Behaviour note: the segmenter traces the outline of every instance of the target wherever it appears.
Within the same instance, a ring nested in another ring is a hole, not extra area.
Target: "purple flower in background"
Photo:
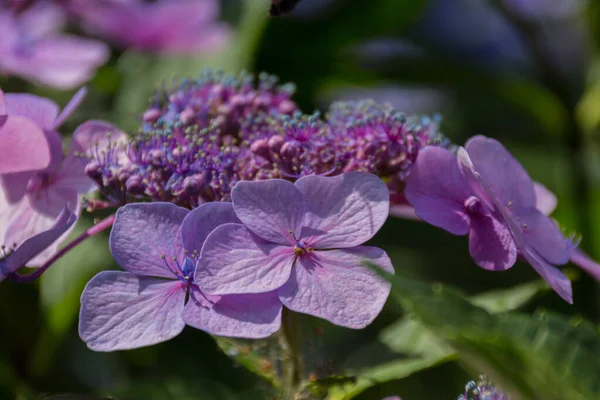
[[[186,324],[215,335],[251,338],[259,338],[268,336],[280,328],[282,305],[275,292],[259,294],[209,295],[199,289],[193,275],[205,267],[197,263],[197,257],[208,234],[220,224],[239,223],[230,203],[206,203],[191,212],[169,203],[130,204],[118,210],[110,239],[110,247],[114,258],[127,272],[104,271],[95,276],[87,285],[82,295],[79,328],[80,336],[92,350],[105,351],[132,349],[166,341],[178,335]]]
[[[95,1],[81,0],[72,1],[72,10],[83,19],[84,25],[99,35],[122,45],[144,51],[188,53],[219,50],[228,42],[230,35],[230,29],[224,24],[217,21],[220,3],[216,0],[163,0],[150,3],[139,0],[120,1],[112,0]]]
[[[77,154],[87,152],[89,148],[100,145],[107,140],[105,132],[91,131],[84,125],[76,130],[73,135],[69,154],[64,157],[60,134],[56,131],[81,102],[85,94],[85,90],[80,90],[60,113],[57,105],[48,99],[26,94],[5,94],[4,98],[6,111],[9,116],[19,116],[25,118],[42,130],[50,146],[50,165],[43,170],[4,174],[0,176],[0,242],[11,243],[20,243],[49,229],[66,204],[70,204],[71,210],[75,215],[79,215],[80,209],[79,195],[86,193],[93,187],[93,183],[84,173],[85,166]],[[32,267],[41,264],[53,255],[61,241],[67,236],[68,231],[63,237],[31,261]]]
[[[36,4],[17,15],[8,9],[3,9],[0,5],[0,73],[17,76],[39,83],[61,89],[73,89],[93,77],[94,70],[106,62],[109,56],[109,48],[103,43],[74,36],[59,33],[65,22],[65,16],[63,11],[60,7],[44,2]]]
[[[469,234],[471,256],[480,267],[490,270],[506,270],[514,265],[518,254],[522,255],[562,298],[572,304],[572,293],[570,281],[554,266],[568,263],[572,247],[571,241],[564,237],[555,223],[537,209],[535,185],[522,167],[499,142],[480,136],[469,139],[464,149],[460,148],[457,156],[445,149],[429,147],[422,150],[408,180],[405,194],[418,216],[431,224],[457,235]]]
[[[75,222],[77,217],[66,206],[61,212],[49,229],[24,240],[20,245],[4,245],[0,246],[0,281],[2,281],[9,275],[15,272],[50,246],[72,227]]]
[[[389,195],[385,184],[375,175],[358,172],[352,172],[334,177],[308,176],[298,179],[295,184],[279,179],[251,182],[239,182],[232,191],[233,206],[237,216],[243,224],[226,224],[213,231],[208,237],[202,250],[195,278],[199,286],[207,292],[217,294],[234,293],[238,294],[276,291],[282,303],[291,310],[324,318],[335,324],[352,328],[362,328],[368,325],[380,312],[390,292],[390,285],[369,268],[361,264],[368,260],[393,274],[393,268],[387,254],[377,247],[359,246],[374,236],[388,217]]]
[[[48,167],[50,163],[50,149],[48,141],[43,131],[37,124],[26,117],[18,115],[9,114],[6,106],[4,94],[0,88],[0,153],[2,156],[0,159],[0,175],[12,173],[22,173],[28,171],[40,170]]]

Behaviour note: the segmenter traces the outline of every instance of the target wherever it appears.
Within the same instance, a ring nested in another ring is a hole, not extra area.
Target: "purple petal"
[[[30,179],[35,176],[35,172],[30,171],[14,173],[5,174],[0,176],[0,190],[8,203],[14,204],[22,200],[25,195]]]
[[[3,280],[6,276],[4,272],[12,273],[24,266],[50,246],[59,238],[73,226],[77,218],[66,206],[52,226],[47,230],[26,240],[21,244],[17,248],[6,260],[6,267],[7,271],[0,270],[0,280]]]
[[[178,335],[183,329],[185,324],[181,315],[184,308],[186,292],[181,281],[167,281],[154,278],[136,276],[126,272],[112,271],[103,271],[96,275],[86,286],[81,297],[81,306],[79,322],[79,335],[89,348],[96,351],[108,351],[132,349],[164,342]]]
[[[25,198],[15,207],[13,216],[10,222],[6,227],[4,238],[6,244],[15,243],[19,244],[23,243],[29,239],[53,228],[56,220],[64,211],[65,207],[69,208],[74,215],[78,217],[81,209],[75,193],[71,196],[67,193],[56,193],[57,197],[49,199],[47,204],[42,197],[47,195],[48,191],[39,191],[40,198]],[[59,246],[68,236],[74,227],[74,224],[49,245],[28,261],[28,267],[36,267],[40,266],[50,259],[56,252]]]
[[[569,261],[571,248],[570,243],[562,234],[555,222],[535,208],[532,207],[528,208],[517,208],[513,210],[513,214],[517,219],[518,223],[521,225],[526,245],[531,247],[542,257],[549,263],[555,265],[561,265],[565,264]]]
[[[213,294],[237,294],[270,292],[280,287],[289,279],[294,259],[294,254],[291,246],[281,246],[267,242],[255,235],[241,224],[226,224],[220,226],[210,233],[205,241],[195,273],[195,281],[202,291]]]
[[[555,291],[566,301],[570,304],[573,304],[572,295],[572,288],[571,283],[567,277],[556,267],[548,263],[544,260],[532,249],[527,249],[522,253],[529,263],[536,271],[552,288]]]
[[[429,146],[421,150],[408,178],[405,193],[406,198],[411,205],[415,207],[415,213],[428,223],[446,230],[456,235],[465,235],[469,228],[469,218],[465,211],[464,203],[472,194],[468,183],[463,177],[458,167],[456,156],[448,150],[433,146]]]
[[[495,210],[501,214],[503,221],[510,232],[516,245],[517,249],[523,249],[525,245],[525,240],[521,228],[517,223],[509,209],[513,205],[510,203],[504,204],[483,178],[476,170],[468,154],[465,149],[461,147],[457,152],[459,168],[469,183],[472,190],[481,201],[491,210]]]
[[[223,202],[210,202],[201,205],[189,213],[184,220],[182,226],[182,234],[185,249],[190,253],[195,250],[200,252],[204,242],[210,233],[219,226],[228,223],[232,223],[241,224],[235,213],[231,203]]]
[[[475,136],[466,143],[465,148],[477,172],[487,183],[492,190],[499,198],[502,203],[506,205],[510,202],[516,206],[521,207],[535,206],[536,196],[533,182],[525,170],[516,159],[514,159],[504,146],[494,139],[490,139],[483,136]]]
[[[586,254],[581,250],[577,248],[571,249],[571,262],[581,268],[598,281],[600,281],[600,264],[599,264],[593,260]]]
[[[380,312],[390,292],[390,285],[374,271],[361,264],[366,260],[375,264],[387,271],[393,273],[391,262],[384,251],[374,247],[361,246],[349,249],[325,251],[317,251],[301,258],[292,272],[291,278],[279,291],[280,298],[284,305],[292,310],[326,319],[337,325],[357,329],[363,328],[371,323]]]
[[[71,99],[54,121],[51,129],[54,130],[58,129],[71,115],[80,105],[83,101],[87,93],[87,89],[84,87],[79,90]]]
[[[538,182],[534,182],[534,187],[536,195],[536,208],[541,212],[546,215],[550,215],[555,209],[557,205],[557,197],[549,190],[545,186]]]
[[[58,114],[59,110],[58,105],[49,99],[40,97],[34,95],[22,93],[7,93],[5,95],[6,111],[9,116],[20,116],[28,118],[32,121],[37,124],[39,128],[51,130],[53,124]]]
[[[107,122],[98,120],[90,120],[78,126],[73,134],[70,153],[83,153],[91,155],[90,151],[96,149],[100,151],[104,150],[110,146],[114,149],[122,149],[127,143],[127,137],[126,133]]]
[[[477,265],[485,269],[493,271],[501,271],[506,270],[512,267],[516,261],[517,255],[517,249],[513,239],[509,231],[504,223],[490,216],[480,214],[476,214],[471,217],[471,227],[469,233],[469,241],[470,253]]]
[[[376,175],[360,172],[351,172],[333,177],[326,177],[313,175],[300,178],[295,184],[303,195],[307,210],[301,236],[308,246],[319,248],[345,248],[357,246],[371,239],[383,225],[389,214],[389,192],[384,182]]]
[[[282,305],[275,291],[261,294],[251,294],[216,296],[203,295],[198,289],[191,291],[189,300],[183,312],[183,318],[186,323],[191,326],[217,336],[237,337],[254,339],[266,337],[279,330],[281,323],[281,317]],[[214,300],[214,305],[207,304],[210,300]]]
[[[27,118],[20,116],[8,116],[0,127],[0,163],[0,174],[15,173],[27,171],[41,170],[49,166],[50,162],[50,150],[48,142],[44,133],[36,124]]]
[[[181,236],[181,224],[189,211],[169,203],[146,203],[144,204],[130,204],[120,208],[117,212],[115,222],[110,237],[110,246],[113,257],[122,268],[132,273],[144,276],[149,276],[173,278],[173,273],[165,264],[164,255],[168,261],[175,257],[181,262],[184,258],[184,251]]]
[[[290,230],[296,237],[300,238],[306,207],[302,194],[292,183],[279,179],[272,179],[263,181],[240,181],[234,187],[231,194],[234,209],[236,214],[243,224],[255,234],[268,241],[284,245],[294,244]]]

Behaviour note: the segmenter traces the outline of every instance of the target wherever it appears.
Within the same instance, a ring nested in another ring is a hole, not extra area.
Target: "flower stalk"
[[[301,373],[300,335],[297,314],[290,310],[284,307],[282,311],[282,326],[279,335],[279,343],[282,351],[283,373],[283,399],[287,399],[292,400],[297,392],[300,383]]]

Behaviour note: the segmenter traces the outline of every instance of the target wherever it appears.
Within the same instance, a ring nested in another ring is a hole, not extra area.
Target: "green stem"
[[[283,399],[287,399],[292,400],[297,392],[300,381],[301,373],[300,364],[300,339],[298,322],[297,318],[297,314],[284,307],[282,313],[282,327],[279,333],[279,341],[282,352],[283,372]]]

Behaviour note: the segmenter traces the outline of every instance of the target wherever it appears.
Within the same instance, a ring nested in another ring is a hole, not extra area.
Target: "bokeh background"
[[[442,115],[441,131],[457,145],[480,133],[500,140],[526,168],[532,177],[556,193],[560,201],[554,216],[566,232],[582,235],[581,248],[600,259],[600,61],[599,57],[600,3],[580,0],[302,0],[290,15],[279,18],[268,17],[269,0],[222,0],[221,19],[232,27],[229,43],[213,52],[170,54],[112,46],[108,63],[98,69],[87,84],[90,95],[61,131],[67,139],[78,124],[89,119],[104,119],[133,132],[154,88],[184,76],[193,76],[206,67],[237,73],[243,69],[253,72],[267,71],[297,85],[296,100],[303,111],[325,110],[333,100],[368,98],[390,103],[408,114]],[[35,399],[47,394],[76,394],[124,399],[191,399],[270,398],[257,377],[232,361],[208,334],[188,328],[173,341],[144,349],[106,354],[91,352],[77,336],[79,297],[84,285],[98,270],[118,268],[108,253],[108,234],[92,238],[62,259],[35,284],[21,285],[3,281],[0,293],[0,399]],[[507,272],[495,273],[479,269],[469,257],[467,240],[420,222],[390,218],[372,242],[388,251],[396,269],[424,281],[438,281],[457,286],[470,295],[539,278],[529,266],[521,262]],[[320,376],[340,374],[350,365],[366,366],[387,354],[359,350],[376,336],[378,331],[401,317],[403,311],[390,304],[372,326],[357,332],[305,317],[304,347],[310,363],[306,370]],[[374,385],[355,398],[376,399],[395,394],[405,399],[455,399],[471,376],[452,360],[400,379]],[[575,305],[570,306],[550,291],[544,291],[523,309],[527,312],[548,309],[570,316],[582,316],[597,324],[600,320],[600,302],[597,284],[591,277],[573,269]],[[64,106],[74,91],[61,91],[12,76],[0,76],[0,85],[5,92],[29,92],[52,98]],[[75,233],[81,233],[101,212],[83,217]],[[83,31],[80,25],[71,22],[66,30],[77,35]],[[246,348],[240,350],[269,352],[268,343],[264,349]]]

